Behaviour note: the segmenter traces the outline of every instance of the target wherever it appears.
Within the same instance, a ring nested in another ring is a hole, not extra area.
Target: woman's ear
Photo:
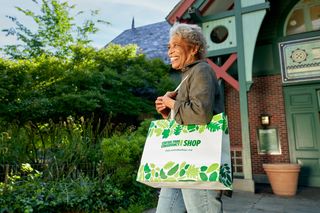
[[[192,53],[195,55],[198,53],[199,47],[198,45],[194,45],[192,49]]]

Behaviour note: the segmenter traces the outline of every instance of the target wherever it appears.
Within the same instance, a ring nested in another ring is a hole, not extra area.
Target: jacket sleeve
[[[215,98],[217,79],[214,72],[212,72],[208,66],[200,66],[196,67],[191,77],[188,82],[190,82],[190,87],[188,91],[188,97],[189,101],[185,102],[180,100],[176,100],[174,106],[175,115],[174,118],[177,123],[185,125],[194,124],[200,125],[207,124],[211,121],[213,114],[214,98]]]

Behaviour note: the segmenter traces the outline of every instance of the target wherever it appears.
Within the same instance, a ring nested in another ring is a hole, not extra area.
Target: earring
[[[192,62],[194,59],[194,54],[191,54],[192,58]]]

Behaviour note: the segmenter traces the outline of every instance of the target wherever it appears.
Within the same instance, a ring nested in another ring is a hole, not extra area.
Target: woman
[[[212,67],[204,60],[207,53],[207,43],[201,27],[194,25],[175,23],[170,30],[170,39],[168,49],[168,56],[170,57],[173,69],[178,69],[182,71],[182,76],[183,81],[179,89],[178,93],[174,92],[168,92],[162,97],[158,97],[155,102],[157,111],[166,119],[172,116],[177,123],[185,125],[194,124],[200,125],[209,123],[214,115],[223,112],[223,105],[222,98],[216,75]],[[194,189],[182,189],[162,188],[160,195],[157,209],[157,213],[182,213],[186,212],[191,213],[211,213],[222,212],[221,194],[214,190]],[[171,110],[174,110],[174,115],[170,115]]]

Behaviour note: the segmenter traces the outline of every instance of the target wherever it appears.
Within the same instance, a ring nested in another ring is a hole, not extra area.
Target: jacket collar
[[[193,62],[192,62],[185,65],[182,70],[182,73],[185,73],[186,72],[195,65],[201,62],[209,63],[205,60],[198,60]]]

